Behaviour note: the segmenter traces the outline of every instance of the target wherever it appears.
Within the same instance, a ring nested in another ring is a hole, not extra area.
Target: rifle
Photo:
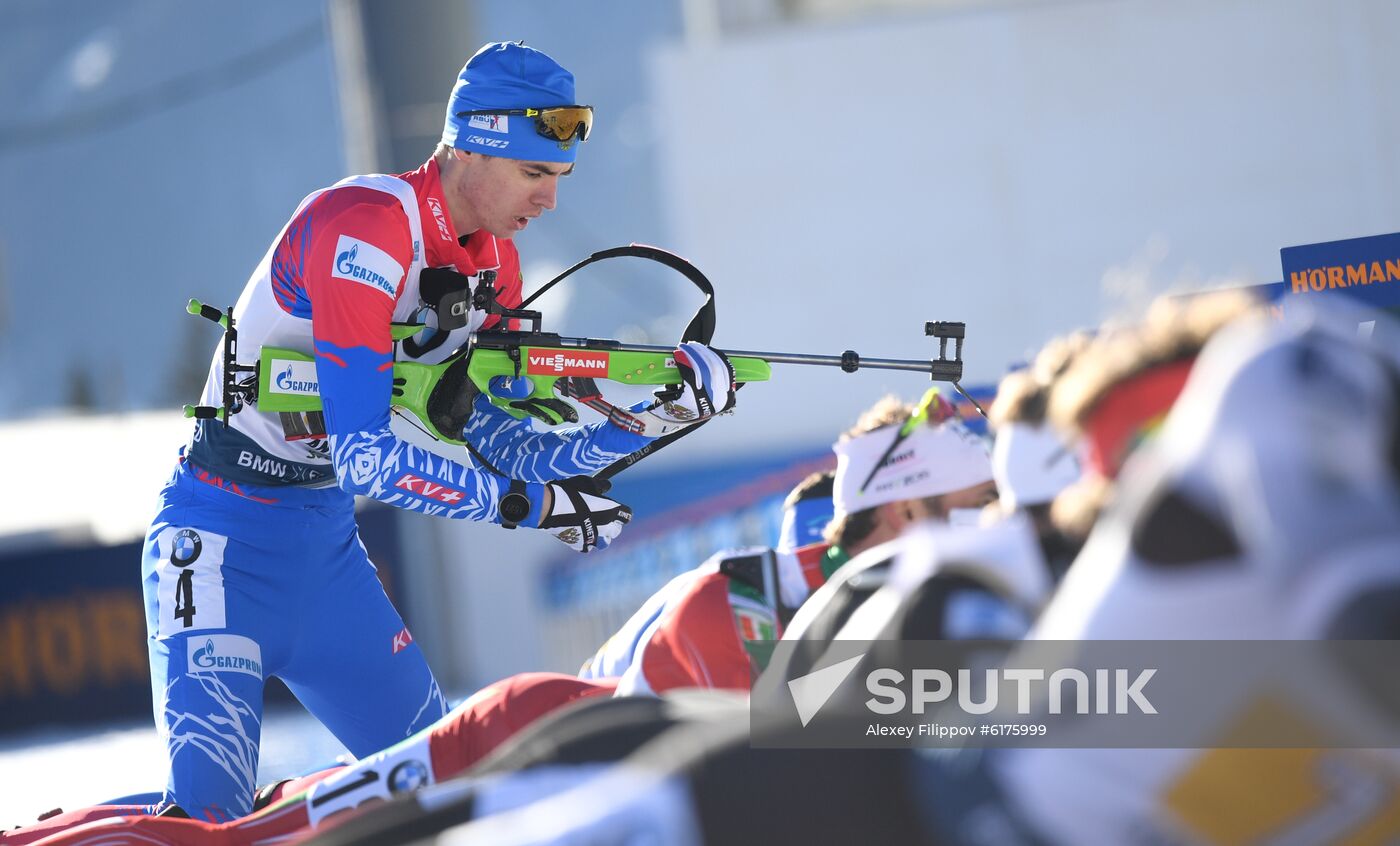
[[[542,314],[527,307],[560,281],[593,262],[629,255],[655,261],[681,273],[706,296],[681,338],[709,344],[715,328],[714,289],[707,277],[686,259],[656,247],[634,244],[596,252],[559,274],[514,309],[498,303],[494,271],[483,271],[470,295],[470,307],[498,317],[498,326],[529,325],[523,329],[497,329],[472,332],[465,343],[436,365],[397,360],[393,365],[391,407],[411,414],[419,428],[438,441],[468,448],[462,433],[476,394],[485,393],[493,404],[517,419],[532,415],[550,425],[578,422],[577,410],[565,399],[578,400],[629,431],[641,431],[636,415],[605,400],[596,383],[600,379],[625,384],[663,387],[658,400],[674,399],[680,392],[681,377],[673,359],[674,347],[565,336],[541,330]],[[224,329],[222,407],[185,405],[187,418],[227,420],[250,403],[263,412],[279,413],[289,437],[313,437],[325,433],[313,355],[279,347],[262,347],[257,366],[237,363],[237,330],[231,306],[224,313],[191,298],[186,311],[221,324]],[[849,373],[864,368],[928,373],[933,380],[949,382],[982,411],[961,387],[963,322],[925,322],[925,335],[939,339],[939,357],[926,360],[866,358],[849,349],[836,356],[724,349],[740,385],[771,379],[771,363],[832,366]],[[647,448],[596,474],[605,479],[706,422],[701,421],[651,442]],[[533,390],[524,398],[499,397],[489,389],[493,377],[529,377]],[[428,327],[416,324],[393,324],[392,341],[405,344]],[[453,301],[455,312],[464,312],[463,297]]]

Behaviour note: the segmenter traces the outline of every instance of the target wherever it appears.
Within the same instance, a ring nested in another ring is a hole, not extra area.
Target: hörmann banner
[[[45,725],[79,724],[148,717],[152,707],[145,613],[140,580],[141,542],[110,546],[90,545],[27,550],[0,556],[0,568],[21,575],[0,592],[0,734]],[[374,505],[357,513],[361,537],[391,595],[399,572],[398,510]],[[255,643],[216,634],[191,642],[190,669],[220,668],[262,676],[264,669]],[[271,688],[273,698],[290,699],[279,683]]]
[[[1283,288],[1286,295],[1305,298],[1340,292],[1374,306],[1400,315],[1400,232],[1283,248],[1280,253],[1283,272]]]

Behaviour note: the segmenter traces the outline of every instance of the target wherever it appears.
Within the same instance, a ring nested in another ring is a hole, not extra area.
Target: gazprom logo
[[[260,645],[248,638],[235,635],[209,635],[202,640],[191,638],[189,644],[188,670],[192,674],[212,672],[237,672],[263,679]]]
[[[273,382],[280,393],[303,395],[317,395],[319,390],[314,362],[305,362],[282,360],[274,360],[271,366],[279,371]]]
[[[402,266],[389,254],[373,245],[342,234],[337,241],[336,256],[331,276],[350,280],[373,287],[391,297],[395,296],[398,282],[405,275]]]
[[[354,244],[349,251],[339,253],[337,257],[337,268],[341,273],[358,277],[363,274],[362,269],[355,266],[354,262],[358,253],[358,244]]]

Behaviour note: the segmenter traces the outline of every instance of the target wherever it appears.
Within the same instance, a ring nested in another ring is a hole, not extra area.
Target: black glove
[[[561,400],[536,398],[531,395],[534,389],[533,381],[526,377],[493,376],[489,381],[488,388],[492,396],[507,400],[510,407],[524,412],[543,421],[551,427],[565,422],[576,424],[579,420],[577,412],[570,404]]]
[[[549,532],[576,551],[585,553],[591,550],[606,548],[632,517],[632,509],[602,494],[609,484],[586,476],[577,476],[546,484],[554,496],[549,510],[539,522],[538,528]]]

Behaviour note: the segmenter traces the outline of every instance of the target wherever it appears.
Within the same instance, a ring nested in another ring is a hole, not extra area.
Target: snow
[[[114,724],[90,729],[47,729],[0,738],[0,829],[33,822],[40,815],[55,808],[71,810],[138,793],[159,791],[165,784],[165,751],[151,722]],[[300,707],[290,706],[265,713],[258,785],[329,766],[347,751],[330,733]]]
[[[0,424],[0,454],[6,455],[6,466],[0,477],[11,482],[0,517],[0,537],[36,533],[62,533],[90,537],[103,544],[118,544],[142,537],[156,509],[156,497],[175,465],[179,448],[189,440],[194,424],[178,412],[144,412],[117,415],[40,417]],[[70,471],[76,466],[71,457],[80,452],[89,468],[82,475]]]

